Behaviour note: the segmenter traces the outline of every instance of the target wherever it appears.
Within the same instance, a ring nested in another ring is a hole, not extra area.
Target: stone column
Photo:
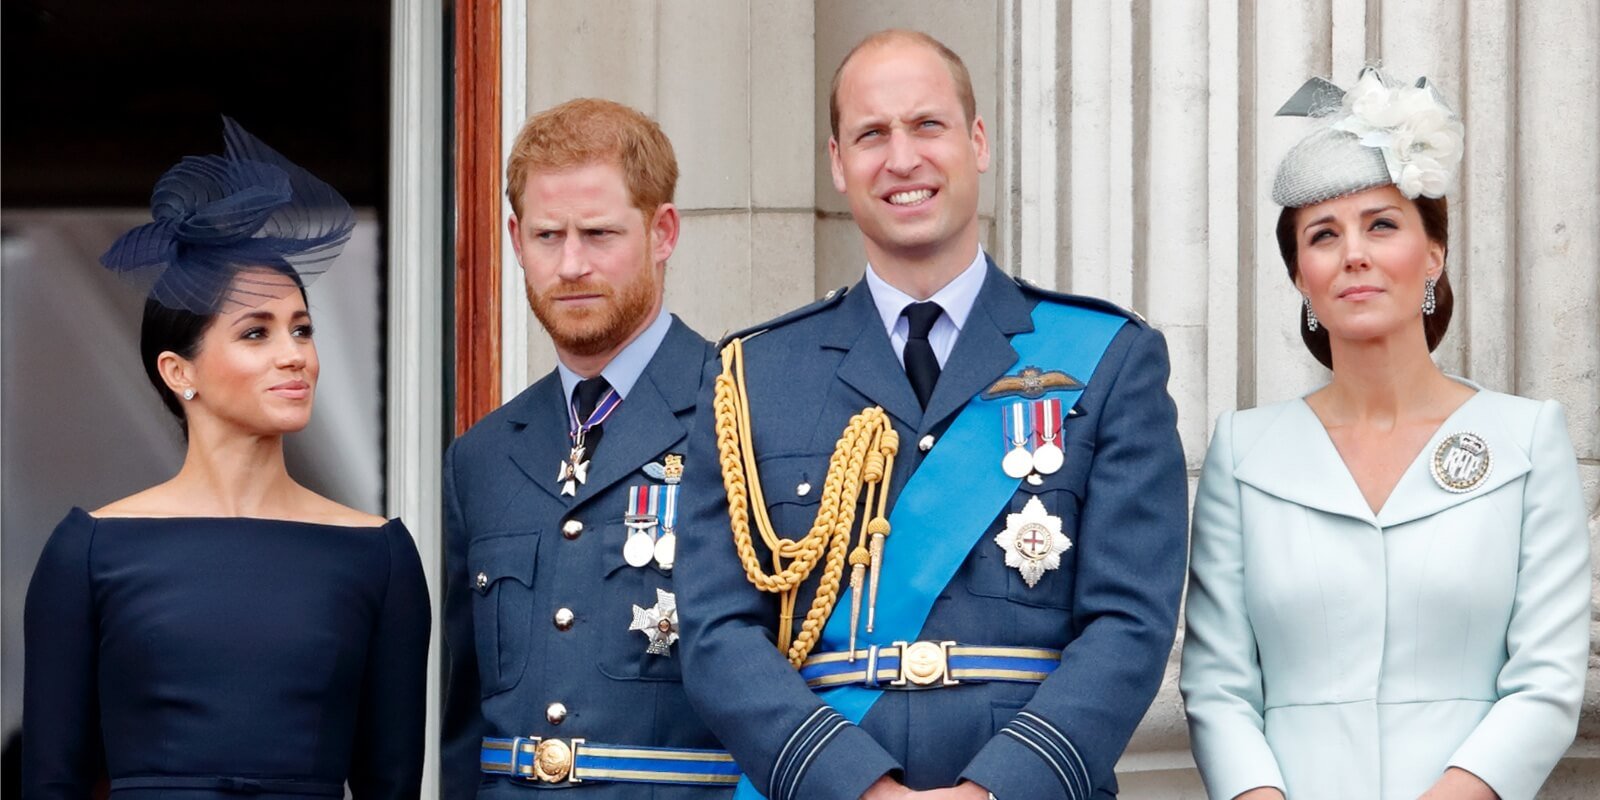
[[[603,0],[582,3],[530,0],[527,22],[527,109],[530,114],[574,97],[595,95],[631,105],[656,118],[672,141],[681,172],[675,201],[684,219],[680,242],[667,268],[666,306],[709,339],[800,305],[814,297],[813,126],[813,12],[808,4],[771,0],[708,0],[668,4],[639,0]],[[536,324],[529,325],[526,381],[536,378],[555,365],[548,338]],[[505,303],[525,306],[519,281],[508,286]]]

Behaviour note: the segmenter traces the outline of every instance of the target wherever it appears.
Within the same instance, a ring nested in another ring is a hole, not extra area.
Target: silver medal
[[[1052,474],[1060,470],[1064,463],[1064,453],[1054,442],[1046,442],[1038,447],[1033,454],[1033,468],[1043,475]]]
[[[626,541],[623,552],[625,561],[629,566],[637,568],[650,564],[655,548],[654,542],[651,535],[638,528],[631,532]]]
[[[1007,452],[1002,461],[1002,469],[1007,476],[1019,480],[1027,476],[1034,468],[1034,458],[1024,447],[1016,447]]]
[[[655,560],[659,567],[664,570],[672,569],[675,559],[676,536],[672,532],[666,531],[655,541],[653,552]]]

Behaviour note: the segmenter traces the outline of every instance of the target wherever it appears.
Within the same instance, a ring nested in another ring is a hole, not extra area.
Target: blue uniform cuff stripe
[[[813,722],[819,717],[828,713],[832,710],[825,706],[815,709],[811,715],[794,730],[777,755],[768,781],[768,794],[774,795],[768,800],[783,800],[777,794],[781,779],[797,741]]]
[[[788,788],[785,793],[785,797],[791,796],[800,784],[815,757],[837,733],[852,723],[836,713],[832,717],[833,722],[818,739],[805,758],[794,771]]]
[[[1008,726],[1020,734],[1025,734],[1030,741],[1038,745],[1042,755],[1052,762],[1052,766],[1061,772],[1070,773],[1073,779],[1074,793],[1088,794],[1089,788],[1087,776],[1080,773],[1057,742],[1029,720],[1018,715]]]
[[[798,784],[799,774],[814,752],[823,742],[818,740],[834,722],[847,723],[841,715],[831,708],[824,706],[814,711],[792,734],[781,750],[773,769],[769,789],[771,793],[769,800],[784,800],[788,795],[788,787]]]
[[[1075,800],[1080,797],[1074,782],[1070,780],[1064,770],[1047,755],[1041,745],[1035,743],[1015,729],[1008,725],[1000,730],[1001,734],[1008,736],[1036,752],[1055,773],[1064,790]]]
[[[1091,783],[1088,770],[1075,746],[1060,730],[1043,718],[1030,711],[1020,711],[1018,717],[1027,719],[1052,734],[1062,747],[1071,753],[1085,784],[1085,793],[1088,792]]]

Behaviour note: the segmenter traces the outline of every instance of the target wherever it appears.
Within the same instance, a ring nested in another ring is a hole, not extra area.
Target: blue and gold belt
[[[741,771],[726,751],[617,745],[592,742],[580,738],[568,739],[532,737],[502,738],[484,737],[480,753],[480,768],[484,773],[510,776],[538,784],[570,784],[595,781],[734,786],[737,782]]]
[[[890,646],[871,646],[851,652],[825,652],[812,655],[800,668],[800,674],[812,689],[822,689],[846,685],[857,685],[873,688],[921,689],[955,685],[967,681],[981,682],[996,681],[1039,683],[1046,679],[1059,665],[1061,654],[1058,650],[1025,647],[960,645],[952,641],[919,641],[915,642],[896,642]]]

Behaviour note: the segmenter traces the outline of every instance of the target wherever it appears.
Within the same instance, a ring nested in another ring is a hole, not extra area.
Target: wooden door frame
[[[455,0],[454,106],[455,230],[454,307],[455,382],[453,431],[457,436],[501,403],[502,300],[502,98],[501,46],[503,21],[501,0]]]

